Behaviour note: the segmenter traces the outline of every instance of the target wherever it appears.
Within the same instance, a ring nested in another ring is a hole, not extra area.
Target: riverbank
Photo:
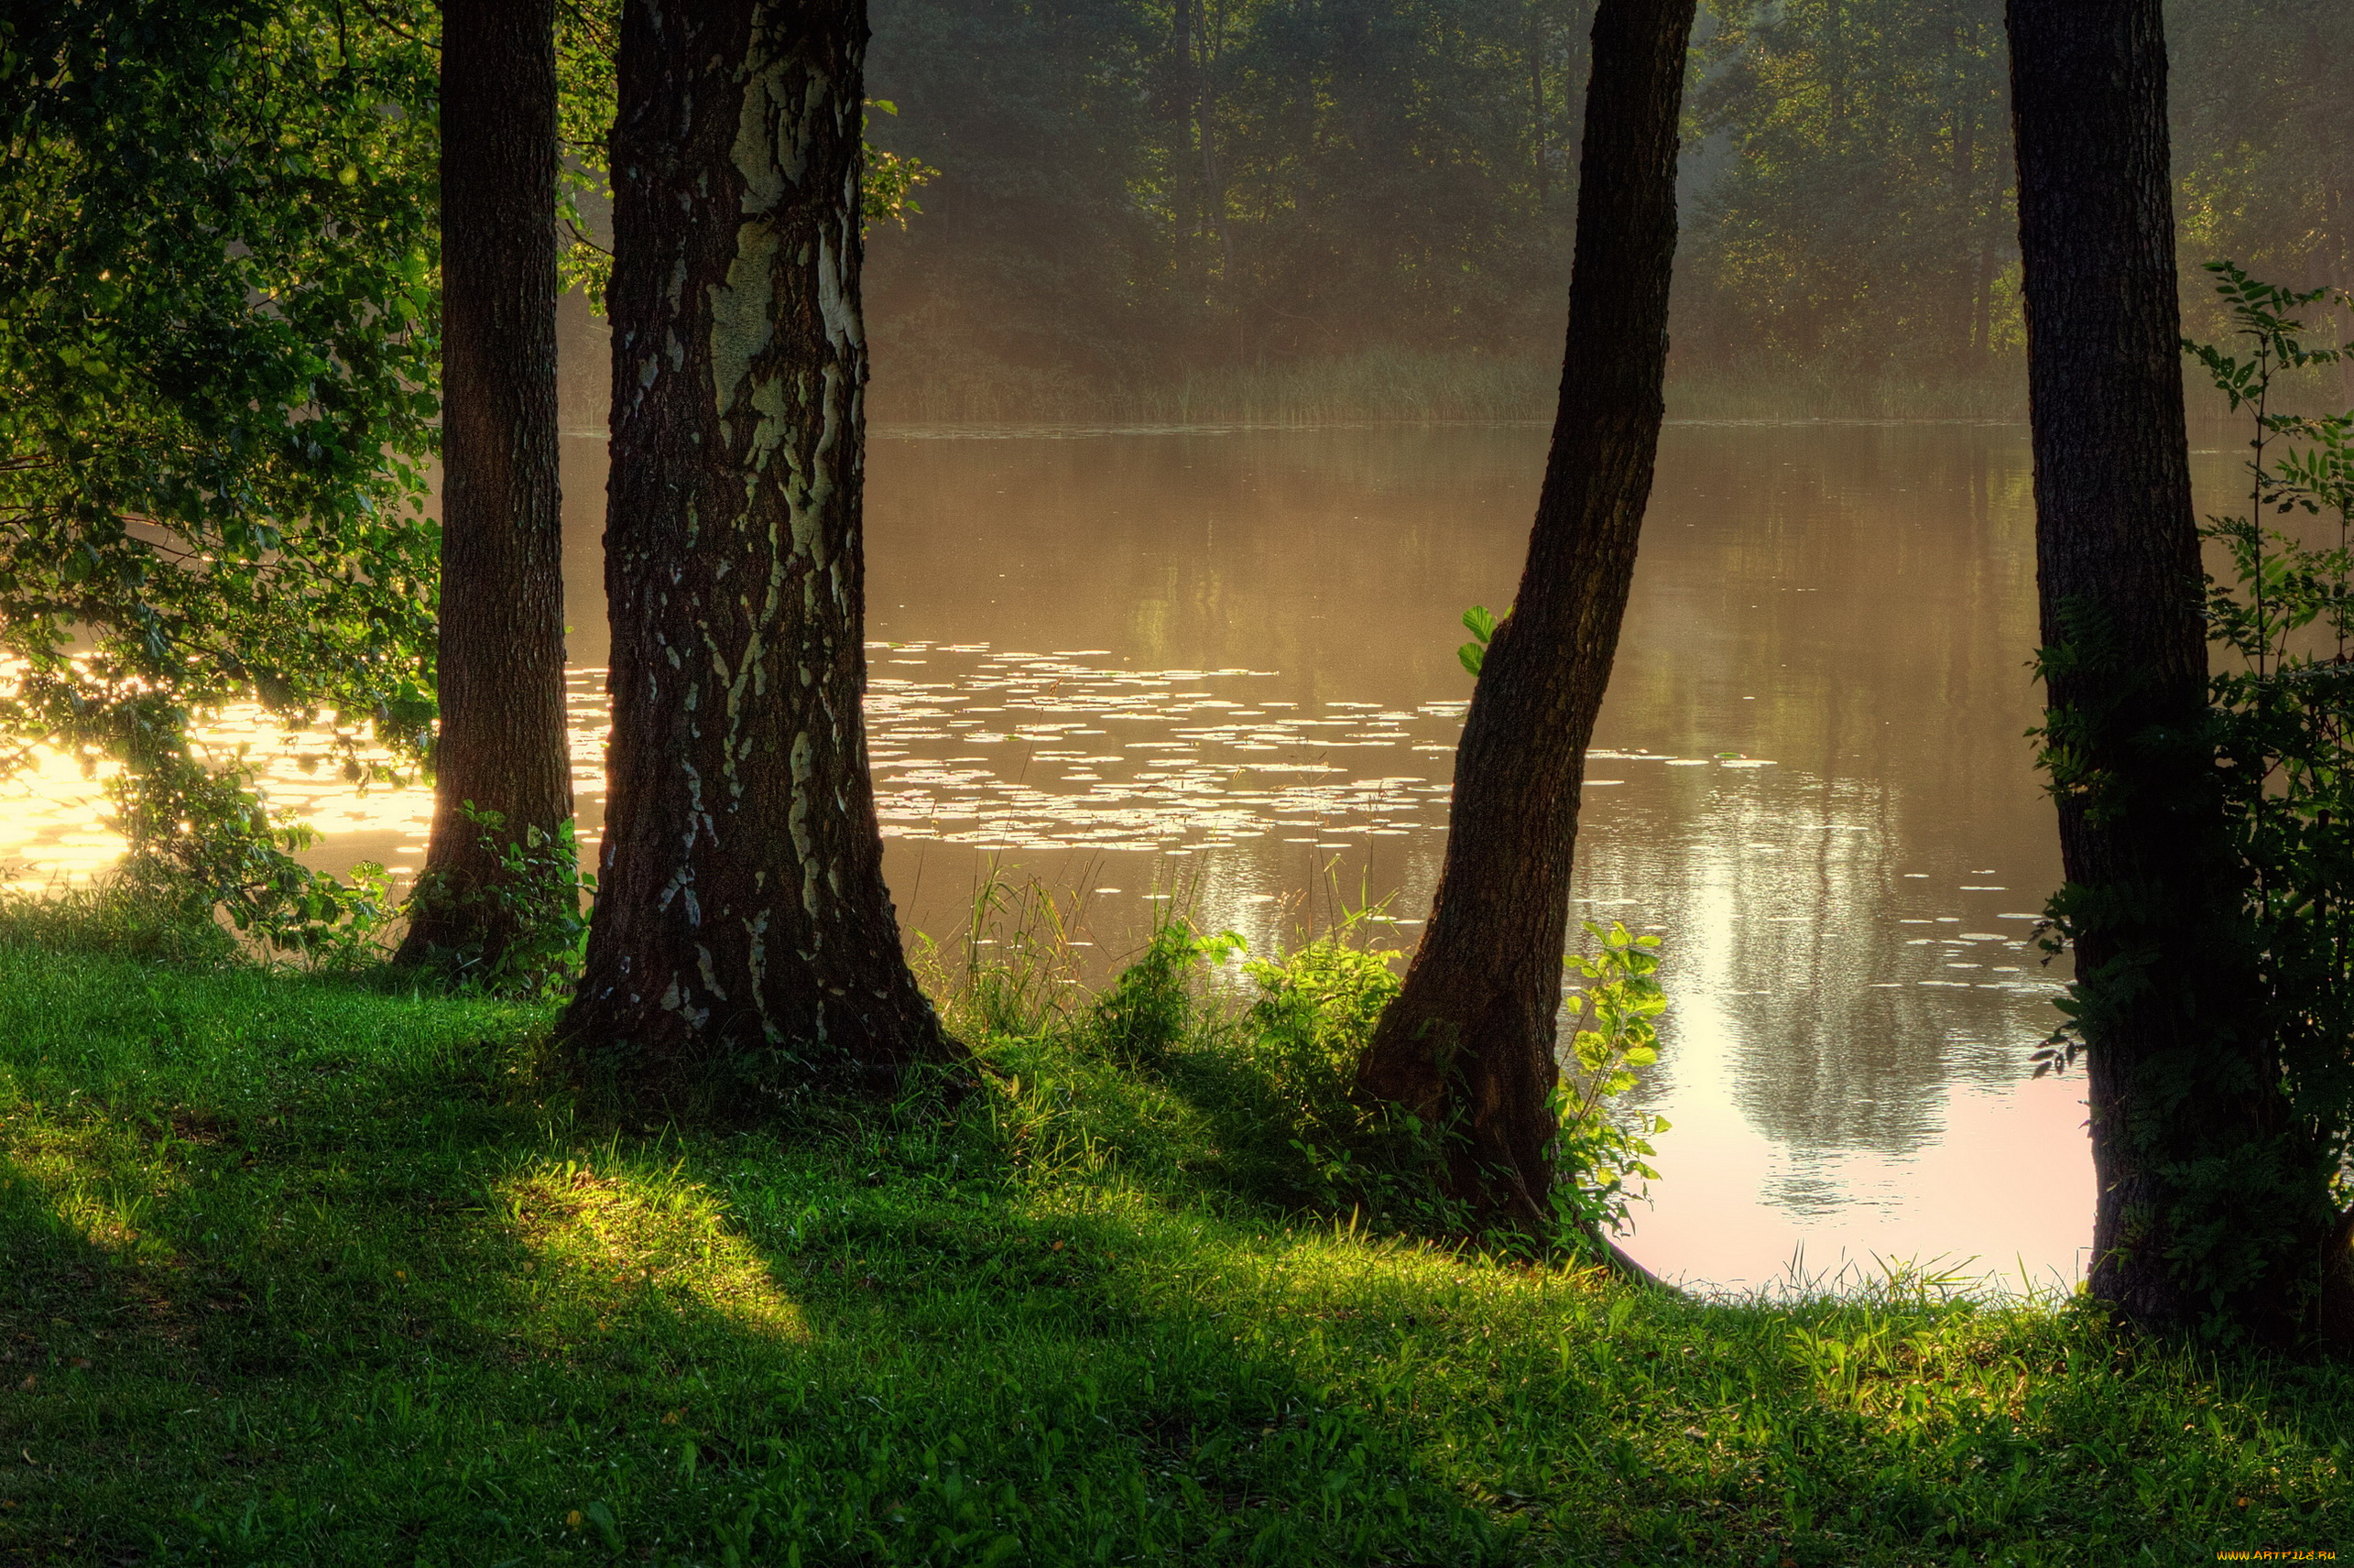
[[[1772,1305],[1691,1302],[1581,1270],[1462,1257],[1281,1207],[1217,1096],[1219,1032],[1202,1018],[1150,1068],[1121,1067],[1040,1034],[987,1042],[995,1073],[956,1110],[806,1122],[790,1137],[631,1136],[586,1117],[541,1071],[545,1007],[420,994],[376,974],[303,975],[223,964],[148,928],[25,918],[0,917],[0,1369],[8,1389],[0,1467],[0,1561],[32,1563],[1763,1563],[1772,1564],[2210,1562],[2220,1549],[2353,1547],[2354,1377],[2345,1370],[2189,1353],[2114,1334],[2088,1309],[1970,1302],[1903,1279],[1850,1298]],[[968,969],[1000,1023],[1038,1019],[1036,1001]]]

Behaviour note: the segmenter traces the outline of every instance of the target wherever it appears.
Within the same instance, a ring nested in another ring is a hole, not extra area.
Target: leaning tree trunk
[[[906,964],[886,886],[863,727],[862,401],[868,371],[859,299],[862,67],[867,31],[863,0],[726,0],[689,7],[630,0],[623,13],[615,146],[616,264],[609,295],[616,351],[606,575],[613,633],[610,789],[603,872],[583,977],[559,1032],[583,1068],[651,1108],[744,1111],[814,1084],[887,1089],[907,1067],[953,1050]]]
[[[2200,554],[2187,466],[2160,0],[2011,0],[2008,7],[2031,392],[2047,739],[2067,885],[2053,906],[2073,942],[2098,1188],[2091,1290],[2146,1325],[2233,1324],[2270,1336],[2284,1330],[2327,1221],[2325,1172],[2294,1127],[2262,1031],[2243,872],[2228,834],[2212,745],[2206,739],[2207,659]]]
[[[1488,647],[1456,754],[1452,822],[1444,866],[1424,939],[1359,1068],[1359,1093],[1455,1128],[1448,1185],[1493,1223],[1539,1230],[1548,1223],[1557,1012],[1562,1001],[1565,923],[1585,754],[1611,669],[1651,480],[1661,419],[1669,289],[1674,245],[1677,130],[1693,0],[1602,0],[1594,24],[1565,363],[1551,451],[1518,599]]]
[[[441,85],[443,304],[443,509],[438,662],[441,722],[435,748],[436,801],[429,851],[398,960],[412,964],[444,957],[494,965],[515,933],[521,903],[505,888],[498,849],[535,829],[551,835],[573,814],[563,699],[564,661],[556,388],[556,90],[552,0],[470,0],[444,5]],[[495,833],[466,820],[468,808],[502,819]]]

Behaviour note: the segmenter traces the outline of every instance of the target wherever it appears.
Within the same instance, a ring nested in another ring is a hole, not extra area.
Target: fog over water
[[[1810,1269],[1880,1255],[1935,1257],[2072,1280],[2091,1207],[2077,1085],[2025,1082],[2027,1054],[2051,1026],[2055,978],[2027,942],[2057,856],[2022,732],[2035,722],[2032,526],[2024,431],[2009,426],[1671,426],[1624,639],[1588,770],[1576,885],[1579,916],[1662,931],[1672,1005],[1647,1101],[1673,1122],[1632,1250],[1662,1270],[1730,1284],[1771,1279],[1802,1246]],[[1544,450],[1538,426],[881,439],[871,460],[871,635],[904,647],[877,649],[877,782],[895,822],[891,876],[912,925],[948,929],[981,853],[1063,884],[1121,887],[1094,904],[1099,941],[1131,944],[1155,878],[1197,876],[1199,918],[1266,943],[1328,915],[1327,881],[1381,898],[1403,923],[1424,914],[1442,851],[1452,739],[1470,682],[1455,658],[1461,608],[1510,599]]]
[[[1643,1102],[1672,1120],[1630,1251],[1662,1273],[1736,1287],[1884,1257],[1942,1258],[2049,1284],[2076,1279],[2093,1206],[2079,1081],[2027,1081],[2060,979],[2029,944],[2034,913],[2060,876],[2051,814],[2032,768],[2033,529],[2026,431],[2016,424],[1673,424],[1668,427],[1626,631],[1588,767],[1574,912],[1662,933],[1671,1007]],[[1511,599],[1544,452],[1542,426],[880,431],[871,441],[868,481],[869,717],[889,880],[908,931],[953,939],[985,868],[1074,898],[1096,978],[1135,948],[1166,894],[1266,953],[1368,902],[1379,941],[1411,946],[1442,857],[1454,742],[1471,681],[1455,659],[1463,609]],[[577,779],[585,840],[601,822],[603,438],[576,396],[564,452]],[[223,728],[273,756],[272,792],[327,832],[321,862],[417,864],[430,798],[305,776],[265,726],[234,715]],[[89,871],[119,846],[95,824],[89,786],[56,768],[0,808],[0,858],[40,873]],[[2229,481],[2227,454],[2198,457],[2210,490]]]

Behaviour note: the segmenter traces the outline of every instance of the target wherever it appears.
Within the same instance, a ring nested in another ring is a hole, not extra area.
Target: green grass
[[[1205,1023],[1155,1064],[1117,1066],[1054,1032],[989,1046],[998,1074],[951,1113],[912,1105],[778,1136],[628,1136],[580,1120],[541,1073],[543,1010],[406,993],[386,981],[170,963],[0,921],[0,1562],[289,1563],[2207,1563],[2224,1547],[2354,1547],[2354,1377],[2340,1368],[2206,1355],[2119,1335],[2089,1311],[1941,1301],[1925,1290],[1782,1305],[1694,1303],[1574,1269],[1480,1259],[1276,1208],[1236,1152],[1234,1024]]]

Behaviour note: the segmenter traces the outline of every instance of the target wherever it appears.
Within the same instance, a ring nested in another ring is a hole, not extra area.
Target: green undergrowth
[[[1363,1148],[1313,1089],[1365,989],[1354,980],[1284,1000],[1280,978],[1220,1003],[1186,980],[1173,1033],[1167,994],[998,997],[1001,1031],[975,1029],[971,989],[957,1005],[990,1070],[963,1100],[826,1113],[760,1136],[625,1135],[582,1119],[544,1073],[545,1005],[449,998],[373,975],[273,972],[0,910],[0,1562],[93,1563],[2195,1563],[2230,1548],[2353,1546],[2354,1377],[2332,1367],[2215,1356],[2123,1336],[2085,1308],[1952,1301],[1918,1283],[1793,1303],[1707,1303],[1641,1290],[1592,1270],[1470,1256],[1314,1209],[1317,1143]]]

